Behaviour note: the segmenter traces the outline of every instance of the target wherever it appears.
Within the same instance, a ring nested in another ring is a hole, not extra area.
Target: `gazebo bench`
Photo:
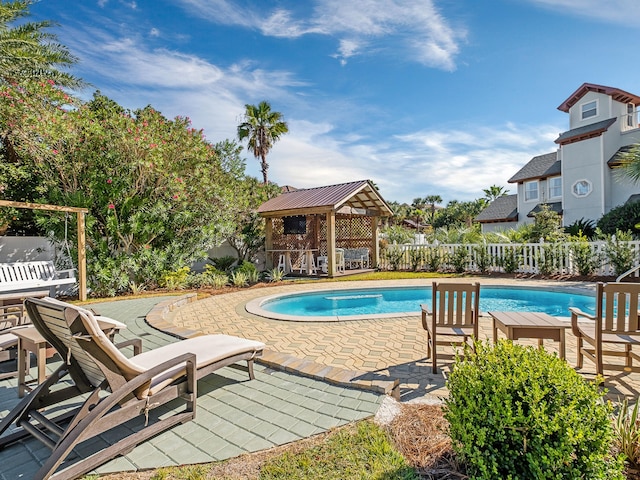
[[[6,263],[0,263],[0,292],[20,292],[24,291],[49,289],[51,296],[55,296],[57,287],[64,285],[71,285],[76,283],[75,269],[57,270],[52,261],[30,261],[26,262]]]
[[[345,263],[348,268],[369,268],[369,250],[366,248],[344,248],[344,259]]]

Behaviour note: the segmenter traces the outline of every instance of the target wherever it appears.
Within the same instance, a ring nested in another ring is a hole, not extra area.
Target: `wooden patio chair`
[[[428,305],[421,305],[422,313],[422,326],[427,332],[427,357],[432,359],[432,372],[437,374],[437,345],[462,345],[470,340],[473,347],[473,339],[478,339],[478,325],[480,284],[476,282],[472,284],[454,283],[442,283],[432,282],[432,304],[430,309]],[[442,335],[443,339],[439,339]]]
[[[22,301],[18,299],[15,303],[13,302],[9,305],[0,305],[0,362],[11,361],[15,360],[17,356],[18,337],[13,332],[18,329],[30,326],[30,322],[28,317],[25,313]],[[0,379],[4,379],[17,376],[17,369],[0,373]],[[29,364],[29,357],[27,356],[26,361],[28,370]]]
[[[249,377],[253,378],[253,360],[262,353],[264,343],[223,335],[206,335],[177,342],[140,354],[141,340],[137,339],[118,345],[113,344],[91,311],[47,298],[26,300],[25,305],[33,323],[43,336],[58,352],[64,360],[58,369],[45,381],[28,394],[0,423],[0,449],[31,434],[53,450],[34,478],[39,479],[65,479],[76,478],[118,455],[127,453],[140,443],[153,436],[176,425],[193,419],[195,414],[198,379],[221,367],[243,360],[248,362]],[[144,419],[144,426],[121,438],[105,448],[85,457],[81,455],[76,463],[68,461],[73,449],[82,442],[117,428],[129,420],[138,418]],[[134,357],[128,358],[121,353],[119,346],[134,345]],[[177,399],[185,403],[182,408],[172,404],[167,415],[166,403]],[[69,409],[70,404],[76,407],[65,413],[58,413]],[[14,423],[16,428],[5,433]]]
[[[640,345],[639,304],[640,284],[634,283],[596,283],[596,302],[595,315],[590,314],[573,307],[570,308],[572,330],[577,339],[577,368],[583,368],[583,357],[586,357],[595,363],[596,374],[603,374],[604,369],[629,372],[640,372],[640,365],[633,367],[633,360],[640,360],[640,356],[631,349],[635,345]],[[624,365],[617,363],[604,363],[604,356],[613,357],[625,357]]]

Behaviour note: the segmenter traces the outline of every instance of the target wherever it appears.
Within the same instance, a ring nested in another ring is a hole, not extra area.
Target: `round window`
[[[583,197],[588,195],[592,190],[592,183],[587,180],[581,180],[574,183],[572,189],[573,194],[578,197]]]

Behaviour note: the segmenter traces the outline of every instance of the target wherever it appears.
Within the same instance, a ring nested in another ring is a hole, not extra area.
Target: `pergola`
[[[336,248],[368,248],[373,268],[377,267],[378,251],[378,225],[380,217],[387,217],[393,215],[392,210],[369,180],[353,182],[287,192],[267,201],[258,208],[258,212],[266,221],[265,236],[266,234],[267,267],[273,268],[274,260],[270,253],[276,251],[312,249],[327,257],[327,272],[330,277],[336,273]]]
[[[36,210],[55,211],[60,211],[70,213],[76,213],[77,217],[78,255],[78,269],[79,291],[79,300],[83,301],[87,299],[86,272],[86,259],[85,220],[85,216],[89,209],[83,208],[41,204],[0,200],[0,207],[9,207]]]

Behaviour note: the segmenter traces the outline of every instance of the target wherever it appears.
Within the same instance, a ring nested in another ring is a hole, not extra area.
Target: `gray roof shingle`
[[[570,130],[563,133],[555,140],[555,143],[560,144],[566,144],[601,135],[605,131],[614,123],[616,122],[616,118],[612,118]]]
[[[529,217],[533,217],[542,210],[542,207],[545,206],[549,207],[551,211],[561,215],[563,211],[561,202],[549,202],[545,203],[541,203],[536,205],[527,215]]]
[[[518,220],[517,201],[517,194],[505,195],[497,198],[488,205],[474,220],[480,223],[488,223],[497,222],[516,221]]]
[[[557,152],[554,152],[534,157],[512,177],[507,181],[510,183],[515,183],[522,182],[526,180],[545,178],[561,174],[561,161],[557,159]]]

